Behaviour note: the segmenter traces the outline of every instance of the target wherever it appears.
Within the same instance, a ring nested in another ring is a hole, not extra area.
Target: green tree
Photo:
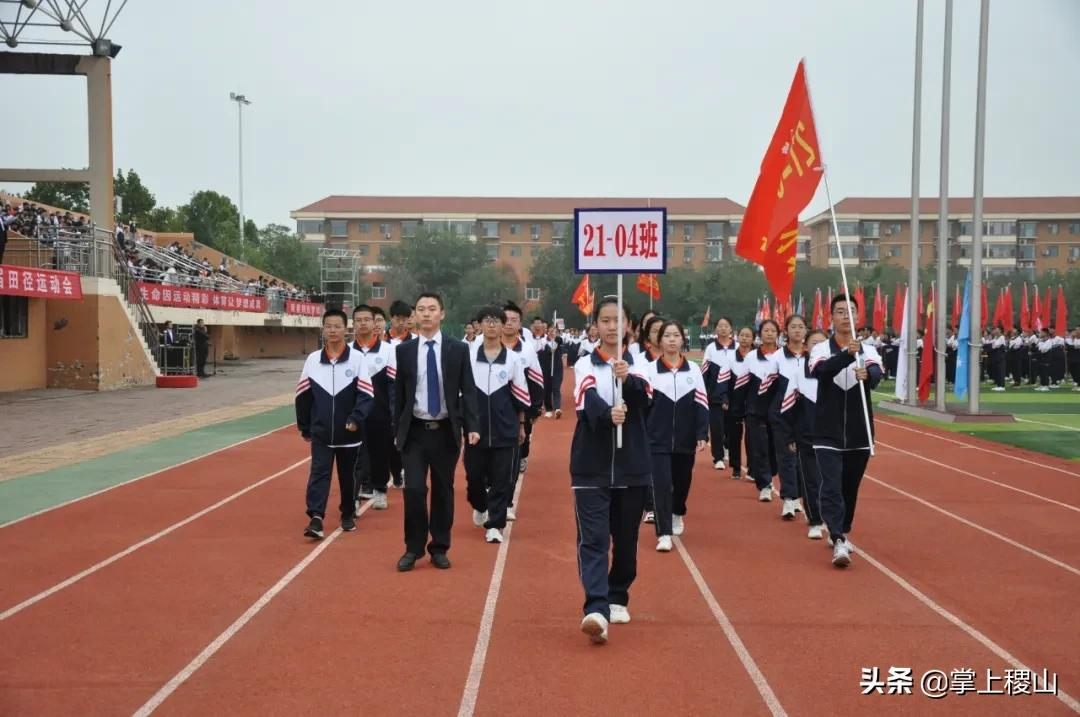
[[[116,176],[114,180],[114,193],[121,201],[121,207],[120,218],[126,222],[134,220],[139,227],[144,226],[150,214],[156,206],[156,200],[153,194],[143,185],[139,176],[133,169],[128,169],[126,176],[121,169],[117,169]]]
[[[487,265],[486,250],[482,245],[455,233],[444,231],[430,231],[420,226],[413,237],[405,237],[398,246],[385,251],[386,281],[392,296],[414,296],[421,291],[435,291],[440,293],[448,305],[454,306],[463,288],[466,276],[476,269]]]
[[[453,304],[448,306],[447,320],[455,327],[473,318],[478,309],[489,304],[501,305],[509,299],[521,304],[522,289],[513,269],[507,265],[497,264],[487,264],[473,269],[466,274]]]
[[[158,232],[173,233],[186,231],[186,227],[184,223],[184,219],[178,210],[170,207],[156,207],[148,213],[143,221],[140,225],[149,230]]]
[[[179,207],[177,211],[184,231],[193,233],[197,241],[236,258],[242,258],[238,236],[239,212],[230,198],[211,190],[202,190],[194,194],[188,203]]]
[[[24,195],[25,199],[33,203],[40,203],[62,209],[85,214],[89,214],[89,187],[88,183],[72,182],[38,182]]]
[[[301,237],[291,232],[289,228],[279,224],[268,224],[257,232],[256,240],[250,251],[258,256],[257,260],[248,262],[266,272],[299,286],[320,286],[320,271],[317,247],[303,241]]]

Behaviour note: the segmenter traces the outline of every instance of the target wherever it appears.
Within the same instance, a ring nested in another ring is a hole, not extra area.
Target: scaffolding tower
[[[319,249],[319,255],[321,274],[321,292],[328,307],[333,306],[341,307],[347,314],[359,303],[360,275],[362,268],[360,252],[356,250],[324,247]]]

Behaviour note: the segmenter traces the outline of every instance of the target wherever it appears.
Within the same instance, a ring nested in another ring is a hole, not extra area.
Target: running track
[[[519,518],[502,546],[487,545],[471,522],[460,470],[451,571],[439,571],[423,561],[408,575],[393,570],[402,548],[401,493],[392,490],[388,512],[364,511],[356,534],[333,533],[320,545],[302,539],[306,447],[289,428],[0,528],[0,715],[190,714],[221,706],[238,715],[327,713],[465,715],[548,714],[928,714],[1066,714],[1080,712],[1080,464],[885,418],[879,419],[879,455],[871,461],[852,538],[857,547],[850,570],[835,570],[823,543],[807,541],[803,522],[780,522],[778,503],[759,504],[751,484],[731,480],[698,460],[685,534],[672,554],[656,554],[652,526],[643,526],[630,625],[612,626],[610,644],[596,648],[579,631],[581,593],[576,574],[573,515],[566,471],[573,416],[539,424],[528,474],[520,487]],[[1058,674],[1059,696],[951,695],[936,701],[920,695],[918,679],[927,670],[975,669],[982,690],[987,668],[997,676],[1018,665]],[[912,667],[916,682],[912,695],[860,695],[860,668]]]

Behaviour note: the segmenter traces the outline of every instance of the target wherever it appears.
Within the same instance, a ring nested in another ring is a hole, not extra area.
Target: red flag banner
[[[1023,286],[1022,299],[1020,310],[1020,326],[1022,331],[1031,331],[1032,325],[1031,312],[1029,304],[1029,299],[1026,281]]]
[[[587,316],[591,313],[590,288],[589,281],[589,275],[585,274],[571,297],[571,303],[577,305],[580,311]],[[588,304],[590,307],[587,311],[586,308]]]
[[[893,313],[892,328],[894,333],[899,336],[902,332],[903,322],[904,300],[906,290],[903,294],[899,282],[894,293],[893,308]]]
[[[1052,290],[1050,286],[1046,286],[1045,299],[1042,308],[1041,321],[1042,319],[1042,327],[1050,329],[1051,325],[1051,304]]]
[[[267,312],[267,298],[262,296],[249,296],[234,292],[222,292],[144,282],[137,282],[135,286],[147,304],[159,306],[263,313]]]
[[[1039,332],[1044,326],[1042,319],[1042,313],[1041,300],[1037,285],[1033,287],[1034,298],[1031,313],[1031,319],[1032,329]]]
[[[952,307],[951,320],[951,324],[954,331],[959,329],[959,325],[962,306],[961,291],[960,285],[958,282],[955,287],[955,293]]]
[[[880,285],[877,285],[875,293],[872,321],[873,330],[879,333],[884,333],[886,325],[886,313],[885,304],[882,295]]]
[[[981,324],[980,331],[985,332],[989,321],[988,310],[987,287],[984,281],[981,286]]]
[[[1006,286],[1004,297],[1005,301],[1004,323],[1004,327],[1007,332],[1012,332],[1014,329],[1014,311],[1010,284]]]
[[[708,306],[701,324],[701,328],[707,328],[710,326],[711,314],[711,306],[712,305]]]
[[[65,300],[79,300],[83,299],[80,276],[77,272],[60,271],[10,265],[0,265],[0,295],[6,295]]]
[[[831,317],[833,293],[831,287],[829,287],[827,297],[825,302],[823,305],[823,325],[825,330],[828,331],[831,329]]]
[[[916,321],[915,330],[917,331],[921,329],[923,325],[924,305],[921,291],[917,291],[917,295],[918,299]]]
[[[866,309],[865,292],[861,285],[855,289],[854,294],[857,304],[856,323],[852,330],[856,330],[866,325]]]
[[[795,263],[795,243],[798,232],[798,215],[812,199],[821,178],[821,160],[803,63],[799,62],[779,123],[764,156],[757,181],[745,212],[736,245],[736,254],[764,267],[774,294],[785,301],[790,294],[790,283],[784,283],[789,275],[793,278]]]
[[[923,345],[919,375],[918,392],[918,398],[922,403],[929,399],[930,391],[935,369],[934,332],[934,322],[931,317],[935,308],[931,292],[931,298],[927,305],[926,330],[923,339]]]
[[[824,322],[822,314],[822,298],[820,288],[815,290],[815,295],[812,320],[812,328],[820,329],[824,327]]]
[[[636,286],[638,290],[650,296],[655,300],[659,300],[661,296],[659,278],[653,274],[638,273],[637,277]]]
[[[1067,317],[1068,315],[1066,302],[1063,287],[1059,285],[1055,320],[1054,325],[1056,336],[1060,337],[1064,337],[1068,335]]]

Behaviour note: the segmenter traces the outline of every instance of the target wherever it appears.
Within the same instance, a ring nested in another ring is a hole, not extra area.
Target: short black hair
[[[492,318],[497,320],[502,323],[506,324],[506,316],[505,311],[494,305],[487,305],[478,309],[476,316],[476,322],[481,322],[486,318]]]
[[[372,312],[373,316],[378,316],[382,317],[384,321],[387,319],[386,313],[381,307],[375,306],[371,306],[369,307]]]
[[[504,304],[502,308],[504,313],[509,312],[513,312],[519,315],[519,319],[523,313],[521,308],[517,304],[512,301],[507,300]]]
[[[617,305],[619,304],[617,296],[612,295],[602,297],[595,306],[592,318],[594,324],[598,322],[599,314],[603,307],[609,305]],[[621,307],[625,318],[629,324],[630,311],[628,307],[624,302]]]
[[[354,317],[358,313],[365,312],[370,313],[373,318],[375,313],[373,308],[369,305],[365,304],[360,304],[353,309],[352,313]]]
[[[731,318],[725,315],[720,315],[716,320],[716,325],[718,325],[720,321],[726,321],[730,327],[734,328],[734,323]]]
[[[830,312],[833,312],[837,303],[844,301],[850,302],[857,309],[859,305],[854,296],[850,297],[842,292],[834,296],[830,304]]]
[[[766,319],[761,322],[758,328],[757,335],[761,337],[761,332],[766,324],[772,324],[776,331],[779,336],[780,330],[778,323],[772,319]]]
[[[409,317],[413,311],[413,307],[407,303],[401,300],[395,300],[390,307],[390,315],[393,317]]]
[[[546,323],[545,319],[544,319],[540,316],[535,316],[531,319],[531,323],[534,323],[538,321],[543,322],[541,323]]]
[[[808,331],[805,340],[808,342],[811,337],[815,335],[820,334],[824,338],[828,338],[826,333],[824,329],[820,328],[813,328]]]
[[[801,320],[806,326],[806,322],[807,324],[805,317],[798,313],[795,313],[788,315],[785,321],[784,330],[787,331],[792,320],[797,319]]]
[[[348,324],[348,318],[345,312],[341,309],[336,307],[326,309],[322,316],[322,322],[324,325],[328,317],[340,317],[345,325],[346,327]]]
[[[441,295],[435,292],[421,292],[417,298],[417,304],[422,299],[427,298],[434,299],[437,303],[440,310],[444,310],[444,303]],[[413,307],[410,307],[410,313],[411,315]]]

